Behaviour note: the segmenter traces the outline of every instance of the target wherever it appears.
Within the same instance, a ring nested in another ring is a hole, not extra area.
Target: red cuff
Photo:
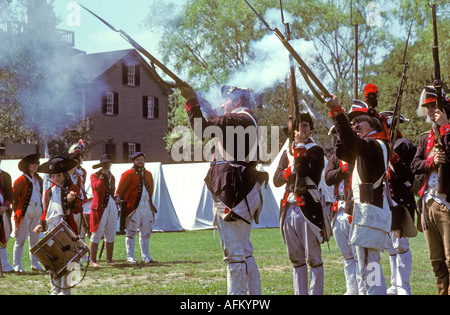
[[[342,173],[347,173],[348,169],[348,163],[342,164],[341,162],[341,169]]]
[[[199,106],[197,99],[193,98],[193,99],[188,100],[185,104],[186,111],[188,111],[194,107]]]
[[[435,164],[434,163],[434,157],[429,157],[431,158],[427,158],[426,163],[427,170],[428,169],[434,168]]]
[[[450,123],[446,124],[440,127],[440,132],[442,136],[446,134],[450,133]]]
[[[390,163],[392,164],[396,164],[396,163],[400,162],[401,159],[399,155],[395,152],[394,152],[391,157],[390,159]]]
[[[284,170],[283,173],[283,177],[287,180],[290,175],[292,174],[290,165],[289,167]]]
[[[344,111],[342,107],[338,106],[337,106],[332,109],[331,109],[329,113],[330,117],[334,119],[336,117],[342,114],[344,114]]]
[[[307,150],[305,146],[303,146],[296,148],[294,146],[294,158],[305,157],[307,157]]]

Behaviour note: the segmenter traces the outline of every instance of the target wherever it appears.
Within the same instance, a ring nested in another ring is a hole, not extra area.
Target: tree
[[[53,11],[53,1],[41,0],[32,1],[18,0],[16,4],[10,4],[4,15],[17,21],[17,25],[23,26],[19,32],[12,32],[1,34],[3,42],[9,43],[0,47],[0,81],[2,88],[2,92],[0,96],[1,108],[0,113],[3,117],[1,129],[3,137],[9,142],[34,143],[39,143],[45,135],[51,144],[52,138],[59,139],[61,135],[69,130],[84,130],[83,134],[87,137],[87,130],[79,126],[82,117],[81,108],[81,95],[75,91],[79,81],[80,75],[69,61],[70,55],[70,48],[61,41],[56,29],[57,19]],[[23,23],[24,15],[28,15],[28,24]],[[50,146],[53,150],[58,146]],[[67,142],[71,138],[67,136]]]

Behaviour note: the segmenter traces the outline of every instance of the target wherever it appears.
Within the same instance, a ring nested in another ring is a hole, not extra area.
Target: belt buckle
[[[429,187],[428,194],[432,197],[434,197],[436,194],[436,189],[435,189],[431,187]]]

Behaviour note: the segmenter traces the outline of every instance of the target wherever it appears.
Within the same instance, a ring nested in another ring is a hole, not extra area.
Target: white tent
[[[212,213],[213,202],[211,194],[207,189],[204,180],[210,165],[209,163],[190,163],[188,164],[173,164],[163,165],[163,170],[166,182],[169,189],[174,206],[183,227],[187,230],[207,229],[213,227],[213,211]],[[262,187],[263,202],[264,202],[259,224],[253,224],[253,228],[266,228],[279,227],[278,216],[278,205],[273,196],[270,186],[266,188]]]
[[[172,202],[164,177],[162,170],[161,163],[146,163],[145,167],[152,173],[154,181],[153,203],[158,210],[155,219],[153,230],[156,231],[182,231],[183,228],[179,221],[173,206]],[[3,160],[0,165],[0,167],[11,175],[13,182],[23,174],[18,168],[18,164],[20,160]],[[117,188],[121,175],[133,166],[130,162],[125,164],[113,164],[111,171],[115,177],[116,181],[116,188]],[[99,161],[84,161],[82,166],[87,170],[86,190],[91,198],[92,194],[90,186],[90,175],[99,170],[94,170],[92,166],[99,163]],[[48,186],[49,182],[45,181],[44,187]],[[41,159],[40,162],[44,163],[47,159]],[[44,174],[40,174],[45,180]]]
[[[157,162],[158,163],[146,163],[145,168],[152,173],[154,182],[153,202],[158,211],[155,217],[155,221],[153,227],[153,231],[163,231],[170,232],[183,230],[173,206],[172,202],[164,177],[162,170],[161,163]],[[122,174],[133,166],[131,163],[125,163],[123,164],[112,164],[111,171],[115,177],[116,181],[116,189],[118,185]],[[91,193],[90,184],[90,175],[98,170],[94,170],[92,166],[99,163],[99,161],[84,161],[82,166],[87,170],[86,192]]]

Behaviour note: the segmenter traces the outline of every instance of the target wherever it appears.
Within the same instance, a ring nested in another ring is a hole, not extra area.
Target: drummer
[[[59,157],[55,157],[44,163],[38,168],[38,172],[50,174],[53,183],[52,187],[48,188],[45,194],[45,208],[40,222],[33,230],[36,234],[45,231],[50,231],[55,228],[58,224],[65,220],[75,233],[78,234],[78,227],[74,218],[74,214],[80,213],[82,210],[80,199],[76,198],[79,194],[79,187],[71,182],[68,171],[77,165],[77,161]],[[66,275],[57,280],[52,278],[51,281],[52,286],[51,295],[70,295],[71,291],[68,284],[68,277]]]

